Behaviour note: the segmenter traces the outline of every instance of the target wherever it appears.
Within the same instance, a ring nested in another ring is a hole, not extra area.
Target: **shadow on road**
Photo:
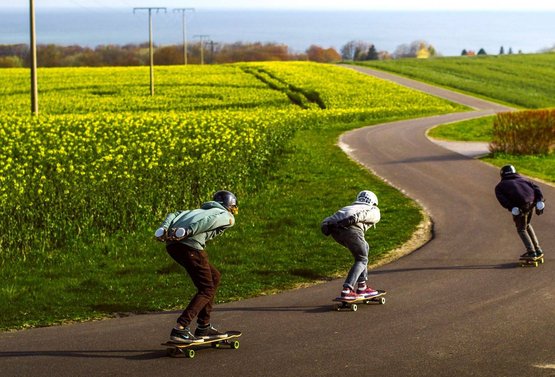
[[[323,306],[297,306],[275,307],[244,307],[222,308],[214,308],[214,312],[232,312],[236,311],[253,312],[295,312],[300,311],[308,313],[318,313],[329,312],[331,305],[327,305]]]
[[[392,273],[403,272],[426,271],[433,271],[456,270],[471,270],[494,269],[511,269],[519,267],[518,263],[505,263],[501,264],[475,265],[465,265],[449,266],[427,267],[421,267],[398,269],[393,269],[375,270],[367,272],[370,275],[378,275]]]
[[[474,160],[474,158],[465,156],[454,152],[453,153],[438,155],[422,156],[400,160],[390,161],[383,164],[386,165],[407,164],[410,163],[433,162],[449,161],[470,160]]]
[[[136,360],[150,360],[167,356],[165,350],[94,350],[90,351],[84,350],[73,351],[69,350],[57,350],[55,351],[20,351],[0,352],[0,358],[38,357],[44,356],[51,357],[59,357],[66,358],[70,357],[79,358],[119,359]]]

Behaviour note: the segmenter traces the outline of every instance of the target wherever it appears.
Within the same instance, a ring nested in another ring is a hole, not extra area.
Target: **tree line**
[[[325,48],[314,44],[301,53],[291,52],[286,44],[257,42],[251,43],[238,42],[229,44],[212,42],[197,43],[189,44],[187,51],[187,64],[220,64],[247,61],[287,61],[296,60],[331,63],[342,61],[357,61],[412,57],[425,58],[438,55],[435,49],[425,41],[418,41],[401,45],[392,53],[377,50],[374,44],[357,40],[347,42],[339,51],[331,47]],[[100,66],[138,66],[150,64],[149,46],[147,42],[142,44],[111,45],[100,45],[93,48],[76,45],[65,46],[53,44],[42,44],[37,46],[37,61],[39,67]],[[30,57],[30,49],[28,44],[12,44],[10,45],[0,45],[0,67],[29,67]],[[168,45],[166,46],[156,46],[154,52],[154,64],[159,65],[177,65],[184,64],[185,58],[182,45]]]

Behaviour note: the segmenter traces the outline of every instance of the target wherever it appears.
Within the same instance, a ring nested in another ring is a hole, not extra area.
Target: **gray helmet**
[[[369,204],[370,205],[378,205],[378,199],[376,195],[372,192],[367,190],[362,190],[364,191],[359,192],[356,199],[356,202]]]
[[[516,174],[516,170],[514,166],[512,165],[506,165],[502,167],[500,171],[500,176],[503,177],[510,176],[508,175]]]
[[[234,214],[238,213],[238,203],[237,199],[235,195],[229,191],[221,190],[216,192],[213,196],[213,200],[219,203],[223,206],[230,212]]]

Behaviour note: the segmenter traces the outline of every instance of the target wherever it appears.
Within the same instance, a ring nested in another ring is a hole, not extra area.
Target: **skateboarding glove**
[[[157,240],[161,242],[165,242],[166,238],[166,229],[165,229],[162,227],[161,227],[156,230],[154,235],[156,239]]]
[[[542,201],[540,201],[536,203],[536,207],[535,211],[538,216],[542,214],[543,214],[544,209],[545,207],[545,203]]]
[[[347,227],[352,225],[356,223],[356,220],[354,216],[350,216],[350,217],[344,219],[337,222],[337,225],[341,227]]]
[[[519,208],[517,207],[513,207],[511,211],[511,212],[513,216],[517,216],[521,214],[521,212]]]
[[[174,233],[174,240],[179,241],[184,239],[187,238],[192,235],[192,229],[190,228],[185,228],[179,227],[181,228],[177,228]]]

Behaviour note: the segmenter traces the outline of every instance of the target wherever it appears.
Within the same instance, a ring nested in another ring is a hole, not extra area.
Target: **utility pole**
[[[219,44],[217,43],[212,40],[208,41],[208,42],[210,45],[210,59],[209,64],[214,64],[214,61],[215,45]]]
[[[173,10],[174,13],[179,12],[183,13],[182,14],[182,25],[183,41],[184,63],[184,65],[187,65],[187,47],[188,49],[187,42],[187,38],[186,17],[186,12],[194,12],[196,8],[178,8]]]
[[[209,38],[209,35],[197,35],[193,36],[200,39],[200,47],[201,61],[201,65],[205,64],[204,63],[204,40],[207,38]]]
[[[152,21],[152,13],[153,9],[157,13],[163,10],[166,14],[168,10],[164,7],[137,7],[133,8],[133,12],[144,10],[148,10],[149,20],[149,44],[150,66],[150,92],[152,97],[154,94],[154,61],[153,44]]]
[[[31,70],[31,111],[34,116],[38,115],[38,94],[37,71],[37,64],[36,41],[35,16],[35,9],[34,0],[30,0],[30,46],[31,60],[30,64]]]

